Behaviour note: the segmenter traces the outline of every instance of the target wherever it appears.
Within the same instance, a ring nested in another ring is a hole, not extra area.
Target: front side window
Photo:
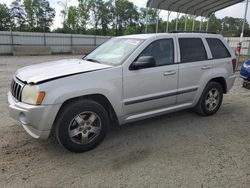
[[[142,53],[141,53],[139,57],[146,56],[153,56],[155,60],[156,64],[156,66],[159,66],[173,64],[174,62],[174,49],[173,40],[171,39],[163,39],[152,42]]]
[[[113,38],[103,44],[96,49],[84,58],[86,60],[97,62],[114,66],[120,65],[144,40],[140,39],[119,38],[118,38]]]
[[[199,61],[202,61],[207,59],[207,54],[205,48],[201,39],[199,38],[179,38],[180,53],[181,57],[181,62],[183,63]]]
[[[212,38],[208,38],[206,39],[211,51],[213,58],[218,59],[222,58],[226,58],[231,57],[230,53],[229,52],[225,46],[220,39]]]

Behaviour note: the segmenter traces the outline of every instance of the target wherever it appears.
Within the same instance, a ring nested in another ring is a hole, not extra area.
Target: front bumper
[[[51,131],[53,123],[61,105],[58,104],[54,105],[40,105],[38,106],[26,104],[18,101],[14,98],[10,92],[8,94],[9,112],[10,116],[14,119],[20,121],[23,127],[26,131],[29,134],[33,137],[39,139],[47,139]]]

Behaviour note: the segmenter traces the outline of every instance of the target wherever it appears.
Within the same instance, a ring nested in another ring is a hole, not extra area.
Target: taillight
[[[237,65],[237,60],[236,59],[232,59],[233,73],[237,72],[236,71]]]

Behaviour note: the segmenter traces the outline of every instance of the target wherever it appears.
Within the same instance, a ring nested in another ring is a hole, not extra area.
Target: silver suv
[[[14,76],[8,96],[10,115],[21,122],[24,129],[34,138],[46,139],[51,135],[55,135],[60,144],[69,150],[75,152],[81,152],[89,150],[97,146],[104,138],[109,126],[113,123],[122,124],[193,107],[200,114],[206,116],[216,113],[220,107],[223,97],[234,84],[236,63],[235,55],[221,35],[196,33],[170,33],[168,34],[146,34],[125,36],[113,38],[103,44],[82,59],[70,59],[34,65],[19,69]]]

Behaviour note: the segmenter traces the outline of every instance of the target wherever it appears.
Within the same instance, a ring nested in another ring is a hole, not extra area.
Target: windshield
[[[119,38],[118,38],[113,38],[103,44],[88,55],[83,60],[87,60],[100,63],[102,64],[106,64],[114,66],[120,65],[127,57],[129,55],[144,41],[140,39]]]

